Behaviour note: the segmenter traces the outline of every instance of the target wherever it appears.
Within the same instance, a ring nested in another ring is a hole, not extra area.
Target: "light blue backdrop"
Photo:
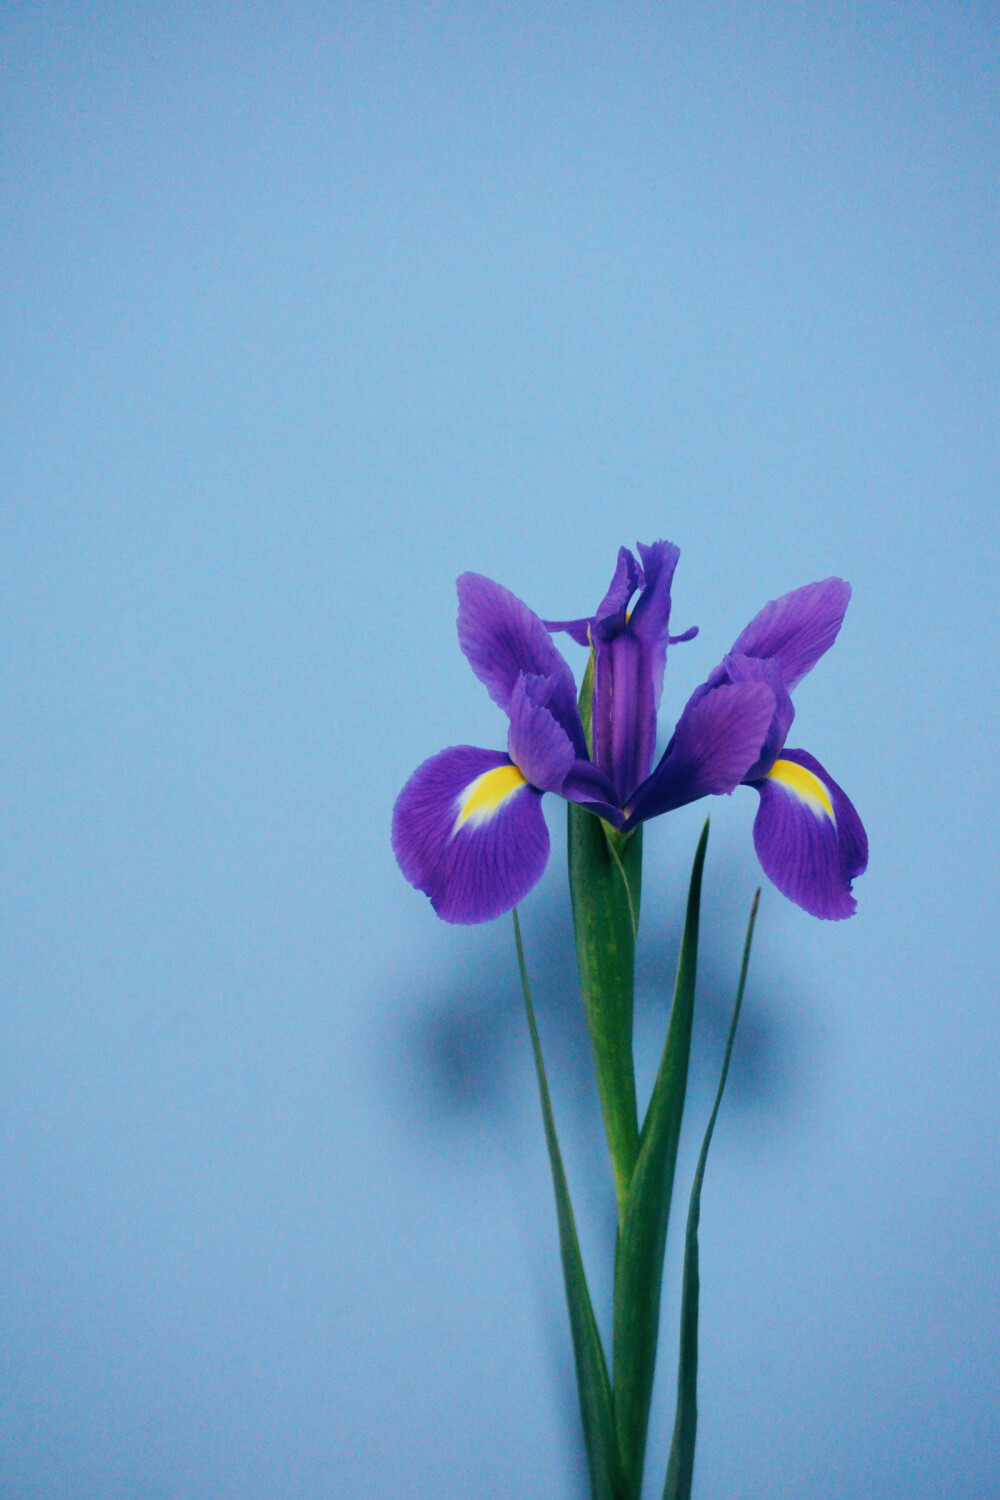
[[[396,871],[387,840],[392,799],[417,761],[451,742],[501,745],[505,726],[457,651],[453,578],[467,567],[493,575],[550,616],[585,613],[601,598],[619,544],[667,536],[682,546],[673,619],[703,632],[671,655],[663,725],[766,598],[835,572],[856,590],[839,644],[798,693],[794,741],[817,753],[858,804],[873,846],[854,921],[820,925],[765,890],[744,1030],[705,1188],[699,1496],[758,1500],[985,1500],[999,1492],[996,799],[997,525],[997,17],[989,4],[199,5],[5,5],[2,9],[2,273],[3,1153],[0,1491],[7,1500],[362,1500],[369,1496],[579,1497],[583,1492],[549,1188],[508,928],[446,929]],[[607,1174],[568,963],[565,874],[558,856],[523,912],[545,1040],[594,1277],[606,1293]],[[706,1113],[755,867],[749,792],[714,805],[706,911],[707,960],[682,1184]],[[645,1077],[664,1018],[670,956],[702,806],[649,830],[640,1044]],[[669,1421],[677,1267],[673,1256],[650,1466],[661,1473]]]

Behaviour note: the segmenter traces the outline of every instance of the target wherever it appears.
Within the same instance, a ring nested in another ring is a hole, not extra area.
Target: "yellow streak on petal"
[[[495,815],[510,796],[528,783],[518,767],[511,764],[498,766],[483,773],[472,781],[461,796],[458,814],[453,833],[470,821],[476,827]]]
[[[768,778],[777,781],[804,803],[817,815],[825,814],[832,822],[836,822],[832,801],[827,787],[812,771],[796,762],[779,758],[767,774]]]

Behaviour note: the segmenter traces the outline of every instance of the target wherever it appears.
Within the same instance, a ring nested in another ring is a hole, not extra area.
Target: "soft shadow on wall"
[[[535,1089],[522,997],[516,980],[510,919],[502,919],[479,930],[475,962],[437,977],[414,996],[410,980],[406,1010],[396,1013],[396,1030],[382,1037],[399,1128],[419,1131],[440,1150],[474,1125],[480,1148],[509,1158],[526,1091]],[[561,1143],[570,1165],[575,1207],[585,1241],[604,1247],[603,1262],[594,1267],[602,1285],[610,1279],[616,1210],[587,1032],[579,991],[568,900],[543,890],[532,895],[525,932],[529,969],[549,1075],[554,1085]],[[795,999],[807,984],[770,945],[755,952],[724,1104],[752,1130],[789,1130],[800,1097],[817,1065],[816,1040],[797,1021]],[[635,1052],[641,1109],[655,1074],[667,1026],[679,944],[683,891],[679,882],[669,899],[643,903],[636,979]],[[701,1130],[716,1086],[734,1001],[738,958],[715,951],[703,925],[686,1116],[688,1130]],[[581,1497],[590,1493],[579,1442],[579,1418],[571,1354],[561,1306],[539,1308],[557,1398],[580,1461],[574,1479]],[[715,869],[716,888],[743,888],[744,869]],[[555,1258],[557,1245],[553,1211],[549,1243],[529,1239],[528,1254]],[[687,1181],[679,1168],[673,1214],[674,1226],[686,1211]],[[586,1181],[573,1174],[572,1162],[596,1163]]]

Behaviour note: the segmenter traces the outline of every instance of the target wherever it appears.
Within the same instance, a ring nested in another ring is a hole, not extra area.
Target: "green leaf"
[[[682,1290],[680,1345],[675,1423],[664,1492],[664,1500],[690,1500],[693,1474],[697,1420],[697,1380],[699,1293],[700,1288],[698,1235],[701,1191],[707,1157],[727,1078],[743,997],[760,894],[759,888],[752,905],[743,952],[738,988],[716,1096],[699,1156],[691,1193],[686,1232]]]
[[[513,917],[519,968],[542,1108],[544,1127],[555,1193],[562,1263],[570,1320],[581,1411],[593,1500],[629,1500],[621,1463],[615,1427],[614,1406],[604,1353],[589,1293],[555,1123],[529,985],[518,915],[515,907]]]
[[[642,1130],[638,1154],[619,1236],[615,1268],[613,1358],[615,1412],[621,1454],[631,1495],[640,1494],[657,1346],[664,1251],[687,1079],[695,991],[701,888],[709,825],[707,819],[694,858],[671,1013],[663,1054]]]
[[[621,1223],[638,1149],[638,1124],[632,1044],[635,944],[641,892],[642,828],[622,837],[597,816],[576,803],[568,804],[568,862],[575,937],[581,988],[595,1064],[599,1095],[612,1164]],[[593,670],[592,654],[580,691],[580,710],[590,746]]]

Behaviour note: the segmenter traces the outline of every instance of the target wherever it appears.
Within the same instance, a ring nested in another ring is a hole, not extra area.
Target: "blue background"
[[[663,727],[765,599],[834,572],[852,580],[855,596],[837,647],[799,690],[793,742],[816,753],[857,802],[873,846],[851,923],[815,923],[766,886],[744,1022],[705,1187],[699,1496],[986,1500],[999,1492],[996,817],[997,22],[990,4],[736,4],[3,5],[0,164],[3,756],[1,1492],[6,1500],[303,1500],[339,1496],[580,1497],[584,1492],[551,1198],[508,927],[447,929],[396,871],[387,839],[392,800],[415,763],[448,743],[503,744],[504,724],[456,648],[453,579],[467,567],[493,575],[550,617],[588,612],[605,589],[619,544],[665,536],[680,544],[674,628],[702,627],[669,664]],[[561,806],[547,799],[556,858],[523,912],[544,1040],[597,1296],[607,1302],[610,1187],[571,974]],[[749,836],[754,797],[713,803],[703,990],[679,1183],[685,1193],[719,1055],[756,868]],[[704,804],[649,828],[638,1049],[647,1084],[663,1028],[683,887]],[[658,1495],[670,1418],[678,1264],[672,1247],[647,1494]]]

